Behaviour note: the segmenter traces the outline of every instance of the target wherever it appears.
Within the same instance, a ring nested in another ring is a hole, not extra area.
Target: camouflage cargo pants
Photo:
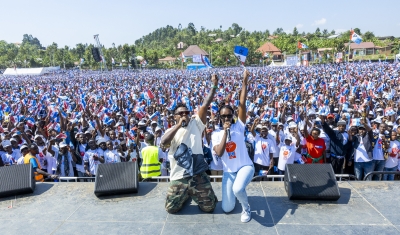
[[[179,211],[182,207],[184,203],[190,196],[198,205],[201,210],[205,212],[213,212],[218,201],[215,195],[211,185],[209,176],[204,172],[202,174],[193,176],[193,177],[177,180],[171,181],[168,189],[165,207],[168,213],[175,213]]]

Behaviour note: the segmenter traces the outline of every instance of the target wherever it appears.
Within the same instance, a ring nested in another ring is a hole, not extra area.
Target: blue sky
[[[242,27],[249,31],[270,29],[271,34],[277,27],[282,27],[285,31],[291,32],[296,25],[299,31],[314,32],[316,28],[340,31],[348,30],[356,27],[360,28],[362,33],[366,31],[371,31],[377,36],[386,36],[391,35],[400,37],[400,27],[399,8],[396,0],[381,0],[377,1],[365,0],[307,1],[296,1],[288,0],[284,1],[254,0],[241,1],[237,0],[204,0],[198,1],[162,0],[140,1],[116,0],[112,1],[94,0],[16,0],[8,1],[4,0],[1,4],[0,23],[0,39],[9,42],[21,42],[23,34],[31,34],[39,39],[44,47],[55,41],[60,47],[65,45],[74,46],[78,43],[94,43],[93,34],[99,34],[101,43],[109,48],[113,42],[117,45],[126,43],[133,44],[136,39],[166,25],[177,27],[180,23],[185,27],[192,21],[198,30],[202,26],[208,29],[220,28],[226,29],[234,23],[238,23]]]

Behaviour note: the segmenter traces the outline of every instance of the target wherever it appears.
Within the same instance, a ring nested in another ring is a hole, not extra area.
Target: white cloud
[[[324,25],[325,24],[327,20],[325,18],[321,18],[323,19],[315,20],[313,25]]]
[[[301,28],[305,25],[298,23],[300,24],[298,24],[294,27],[298,28]]]

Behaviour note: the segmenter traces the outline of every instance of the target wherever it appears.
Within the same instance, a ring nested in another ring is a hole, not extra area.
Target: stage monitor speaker
[[[322,200],[335,201],[340,198],[340,192],[337,183],[335,175],[331,164],[287,164],[284,177],[285,189],[287,193],[290,200]]]
[[[97,197],[101,196],[122,194],[131,193],[137,193],[139,185],[138,182],[138,167],[136,162],[120,162],[122,163],[105,164],[101,164],[98,166],[95,183],[95,188],[94,193]]]
[[[102,60],[100,54],[99,49],[95,47],[92,48],[92,53],[93,57],[96,62],[100,62]]]
[[[6,166],[0,167],[0,197],[14,196],[16,195],[32,193],[35,191],[36,183],[34,175],[34,171],[31,164],[23,164],[19,165]]]

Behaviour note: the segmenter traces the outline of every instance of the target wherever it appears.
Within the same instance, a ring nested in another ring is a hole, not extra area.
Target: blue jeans
[[[384,174],[382,180],[393,181],[395,176],[394,174]],[[388,168],[384,167],[383,171],[389,171],[393,172],[397,171],[397,165],[396,167],[390,168]]]
[[[385,164],[386,161],[384,160],[373,160],[373,162],[374,166],[373,171],[383,171]],[[383,175],[373,175],[372,180],[377,181],[381,180],[382,176]]]
[[[355,175],[358,180],[363,180],[364,176],[373,171],[374,167],[373,161],[368,161],[370,162],[354,162],[354,169]],[[370,175],[367,179],[367,180],[371,180],[372,177]]]
[[[222,182],[222,208],[225,213],[231,212],[235,207],[236,201],[235,196],[242,205],[243,210],[247,210],[249,205],[247,195],[245,188],[251,181],[253,177],[254,173],[254,165],[248,166],[250,165],[241,167],[237,172],[224,172]]]

